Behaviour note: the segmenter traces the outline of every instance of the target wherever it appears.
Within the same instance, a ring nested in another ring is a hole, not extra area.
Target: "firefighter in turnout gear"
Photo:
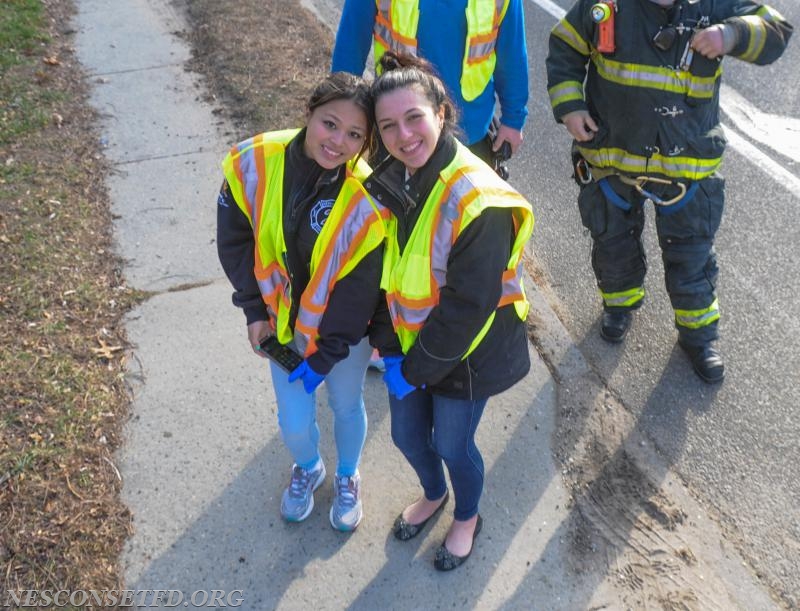
[[[726,143],[719,121],[719,92],[723,56],[728,55],[763,66],[782,56],[793,29],[774,8],[743,0],[579,0],[551,31],[547,61],[548,91],[554,116],[573,136],[572,159],[580,191],[578,203],[582,221],[593,237],[592,263],[603,304],[600,335],[609,342],[622,342],[630,325],[633,311],[643,304],[646,260],[641,238],[646,210],[652,202],[667,286],[681,345],[698,375],[709,384],[724,378],[724,363],[713,342],[718,339],[719,306],[715,290],[718,268],[713,245],[724,207],[724,179],[717,173]]]

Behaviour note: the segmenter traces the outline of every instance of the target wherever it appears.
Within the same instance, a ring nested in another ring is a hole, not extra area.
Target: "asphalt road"
[[[637,420],[637,428],[650,437],[667,460],[729,530],[732,540],[741,537],[742,553],[766,582],[782,591],[797,605],[800,591],[800,482],[796,466],[800,461],[800,435],[795,419],[800,399],[800,351],[796,346],[800,315],[800,275],[799,229],[794,217],[800,208],[800,98],[797,94],[800,45],[795,39],[779,62],[767,67],[752,66],[728,57],[724,64],[723,121],[731,141],[721,173],[727,178],[726,212],[716,245],[721,272],[718,289],[722,313],[720,347],[726,359],[727,377],[722,386],[710,387],[698,380],[677,345],[653,223],[651,219],[645,234],[649,265],[647,306],[639,312],[624,346],[608,346],[597,334],[600,305],[589,260],[591,241],[582,228],[575,202],[578,191],[570,177],[567,133],[552,120],[546,89],[544,64],[549,30],[569,3],[525,0],[531,89],[530,115],[522,151],[511,163],[511,183],[532,200],[537,219],[532,249],[551,291],[552,305],[585,358]],[[340,0],[304,0],[334,30],[341,4]],[[769,3],[794,24],[800,24],[800,4],[787,0]]]
[[[792,159],[758,143],[734,128],[730,115],[722,115],[726,129],[752,145],[771,162],[794,177],[795,184],[772,169],[772,176],[755,164],[753,151],[740,145],[728,149],[722,171],[727,180],[726,212],[716,245],[721,270],[719,292],[722,313],[720,346],[726,358],[727,378],[719,388],[709,387],[698,380],[678,348],[652,219],[645,230],[648,253],[647,305],[639,312],[625,345],[613,348],[600,339],[596,330],[601,309],[589,261],[590,239],[583,231],[575,203],[578,188],[570,182],[567,133],[553,122],[545,92],[544,61],[547,51],[547,33],[556,18],[532,2],[527,2],[527,19],[532,97],[524,151],[512,167],[512,181],[531,197],[538,217],[533,249],[556,299],[555,308],[584,355],[637,419],[639,428],[654,440],[663,454],[707,504],[743,539],[744,554],[766,581],[795,596],[800,592],[800,511],[800,483],[796,466],[800,460],[800,434],[794,420],[800,395],[797,385],[800,357],[796,344],[800,304],[797,300],[800,232],[793,220],[800,206],[800,158]],[[751,66],[730,58],[726,60],[724,82],[759,111],[787,117],[800,124],[800,98],[796,94],[800,47],[794,40],[780,61],[768,67]],[[800,5],[778,1],[772,5],[793,23],[800,23]],[[788,119],[777,123],[788,129]]]

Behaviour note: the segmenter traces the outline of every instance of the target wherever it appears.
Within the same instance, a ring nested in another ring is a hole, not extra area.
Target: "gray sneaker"
[[[324,479],[326,474],[323,462],[319,460],[315,469],[308,471],[295,464],[293,466],[290,484],[283,492],[281,507],[281,514],[284,519],[291,522],[300,522],[309,516],[314,506],[313,492],[320,486]]]
[[[360,476],[357,471],[353,476],[341,476],[337,474],[334,481],[334,500],[330,512],[330,522],[334,529],[348,533],[356,529],[363,517],[362,504],[360,498]]]

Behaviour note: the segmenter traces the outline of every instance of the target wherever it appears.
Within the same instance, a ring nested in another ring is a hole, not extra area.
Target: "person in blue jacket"
[[[380,56],[388,49],[425,58],[436,69],[456,107],[459,118],[459,139],[483,160],[492,165],[494,155],[506,141],[514,154],[523,140],[522,130],[527,116],[528,87],[528,65],[522,0],[345,0],[332,57],[332,71],[344,71],[359,75],[363,74],[371,46],[377,67]],[[499,126],[495,135],[490,135],[497,97],[500,108]]]

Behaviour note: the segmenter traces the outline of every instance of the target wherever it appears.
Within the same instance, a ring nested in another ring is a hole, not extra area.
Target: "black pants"
[[[477,156],[491,167],[494,168],[494,153],[492,149],[493,143],[490,136],[487,133],[487,136],[467,147]]]
[[[721,219],[724,206],[724,178],[715,174],[701,181],[693,198],[675,214],[661,214],[656,206],[656,228],[664,264],[666,288],[676,315],[675,322],[683,341],[692,344],[699,344],[716,339],[718,322],[713,314],[706,323],[701,315],[690,316],[711,309],[711,314],[715,311],[718,270],[713,244]],[[646,271],[646,257],[641,238],[645,220],[644,198],[635,189],[612,176],[608,180],[615,192],[633,206],[627,213],[608,201],[597,182],[582,186],[578,201],[582,221],[593,237],[592,265],[601,294],[605,296],[643,288]],[[657,195],[670,198],[675,187],[653,186],[652,191]],[[634,309],[642,305],[640,301],[618,309]]]

